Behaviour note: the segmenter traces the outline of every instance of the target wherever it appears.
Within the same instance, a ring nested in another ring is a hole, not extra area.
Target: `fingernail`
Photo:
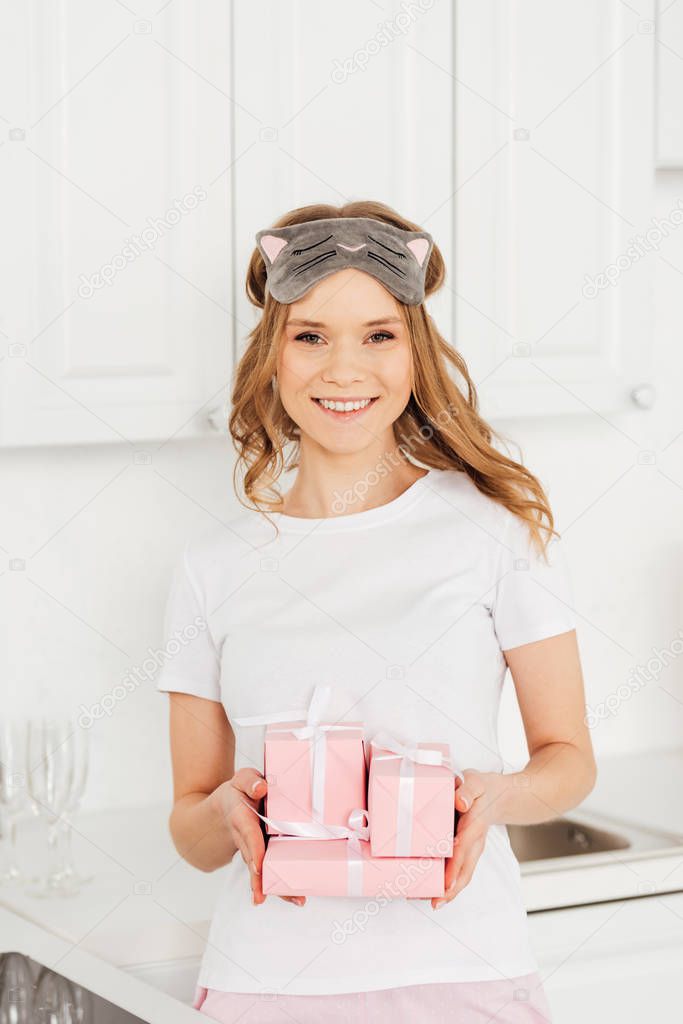
[[[461,802],[467,811],[467,809],[469,809],[470,804],[467,798],[463,796],[461,796]]]
[[[438,899],[436,903],[433,907],[434,910],[437,910],[441,908],[446,901],[445,899]]]
[[[260,874],[260,871],[256,865],[255,861],[252,860],[251,864],[251,868],[254,873],[256,874]]]
[[[264,780],[258,779],[252,784],[250,792],[252,793],[256,792],[255,791],[259,785],[259,784]]]

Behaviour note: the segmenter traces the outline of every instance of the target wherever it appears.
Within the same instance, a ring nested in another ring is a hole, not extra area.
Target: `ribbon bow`
[[[451,767],[450,758],[438,750],[421,749],[417,745],[411,746],[402,743],[385,732],[379,732],[371,740],[372,746],[380,748],[389,753],[372,755],[382,759],[399,756],[415,763],[427,765]]]
[[[234,723],[243,726],[269,725],[303,719],[305,724],[298,727],[287,726],[273,731],[291,732],[297,739],[311,739],[311,793],[312,815],[314,821],[321,822],[324,815],[326,764],[326,734],[330,731],[354,729],[358,726],[345,723],[321,724],[333,690],[329,684],[318,684],[314,689],[308,708],[269,713],[262,715],[235,718]]]
[[[320,822],[298,822],[273,819],[261,814],[247,800],[241,801],[262,820],[278,831],[288,834],[276,836],[278,840],[335,839],[347,839],[347,854],[348,872],[347,895],[359,897],[363,895],[363,861],[360,840],[369,840],[370,834],[367,809],[358,808],[351,811],[348,818],[348,826],[336,825],[327,825]]]

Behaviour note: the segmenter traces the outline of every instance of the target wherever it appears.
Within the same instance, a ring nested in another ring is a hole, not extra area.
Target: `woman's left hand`
[[[432,908],[436,909],[449,902],[470,882],[479,857],[483,851],[489,826],[497,821],[497,799],[502,793],[505,782],[503,774],[473,770],[464,770],[464,782],[456,776],[455,809],[460,813],[454,843],[453,856],[445,861],[445,896],[431,899]]]

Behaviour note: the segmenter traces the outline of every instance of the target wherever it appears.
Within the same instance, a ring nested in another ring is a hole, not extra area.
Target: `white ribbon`
[[[255,726],[289,722],[303,719],[305,724],[298,727],[291,726],[270,730],[274,732],[290,732],[298,739],[310,739],[311,800],[313,821],[321,823],[324,816],[326,772],[326,740],[328,731],[354,729],[359,727],[345,723],[322,724],[321,722],[331,696],[331,686],[318,684],[314,689],[308,708],[243,717],[234,719],[235,724],[243,726]]]
[[[415,763],[420,764],[446,767],[464,782],[464,777],[461,772],[452,768],[450,758],[438,750],[430,750],[404,744],[385,732],[379,732],[371,739],[371,745],[385,751],[384,753],[373,753],[372,757],[381,760],[400,758],[398,800],[394,856],[411,856],[412,829],[414,806],[414,795]]]
[[[399,756],[412,762],[427,765],[451,767],[450,758],[438,750],[430,750],[404,744],[385,732],[379,732],[371,739],[371,745],[391,753],[372,755],[384,759]]]
[[[363,896],[363,861],[360,844],[360,840],[369,840],[370,832],[367,822],[367,810],[359,808],[351,811],[348,818],[348,826],[328,825],[318,822],[297,822],[273,819],[261,814],[245,800],[241,801],[262,820],[277,830],[288,834],[276,836],[279,840],[324,839],[346,839],[347,867],[347,895],[352,897]]]

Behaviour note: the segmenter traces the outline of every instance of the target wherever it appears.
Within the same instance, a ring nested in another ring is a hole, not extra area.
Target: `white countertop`
[[[222,872],[204,873],[194,869],[177,855],[168,832],[168,806],[154,806],[77,814],[74,819],[73,853],[78,870],[96,876],[75,898],[40,900],[27,896],[19,886],[0,887],[0,905],[112,965],[124,966],[197,957],[202,953]],[[598,783],[590,797],[567,817],[587,812],[607,813],[631,822],[682,834],[680,846],[648,856],[630,857],[628,851],[615,851],[607,856],[581,855],[561,862],[545,861],[540,865],[522,865],[522,877],[527,910],[534,911],[683,889],[683,749],[601,760]],[[38,867],[36,851],[44,848],[44,830],[38,821],[30,820],[20,826],[19,845],[22,863],[34,870]]]
[[[112,964],[121,965],[198,956],[203,950],[221,873],[203,873],[181,859],[173,846],[168,829],[169,808],[163,804],[75,814],[72,846],[77,871],[95,876],[75,897],[40,899],[28,896],[20,885],[0,886],[0,904],[66,940],[74,942]],[[19,863],[33,874],[40,866],[45,847],[45,827],[35,818],[18,825]]]
[[[191,1024],[206,1021],[206,1017],[179,1000],[118,969],[83,949],[82,945],[60,939],[43,926],[37,925],[0,906],[0,939],[3,943],[1,948],[22,954],[68,978],[76,984],[96,994],[148,1024]],[[107,1011],[104,1019],[112,1019]]]

